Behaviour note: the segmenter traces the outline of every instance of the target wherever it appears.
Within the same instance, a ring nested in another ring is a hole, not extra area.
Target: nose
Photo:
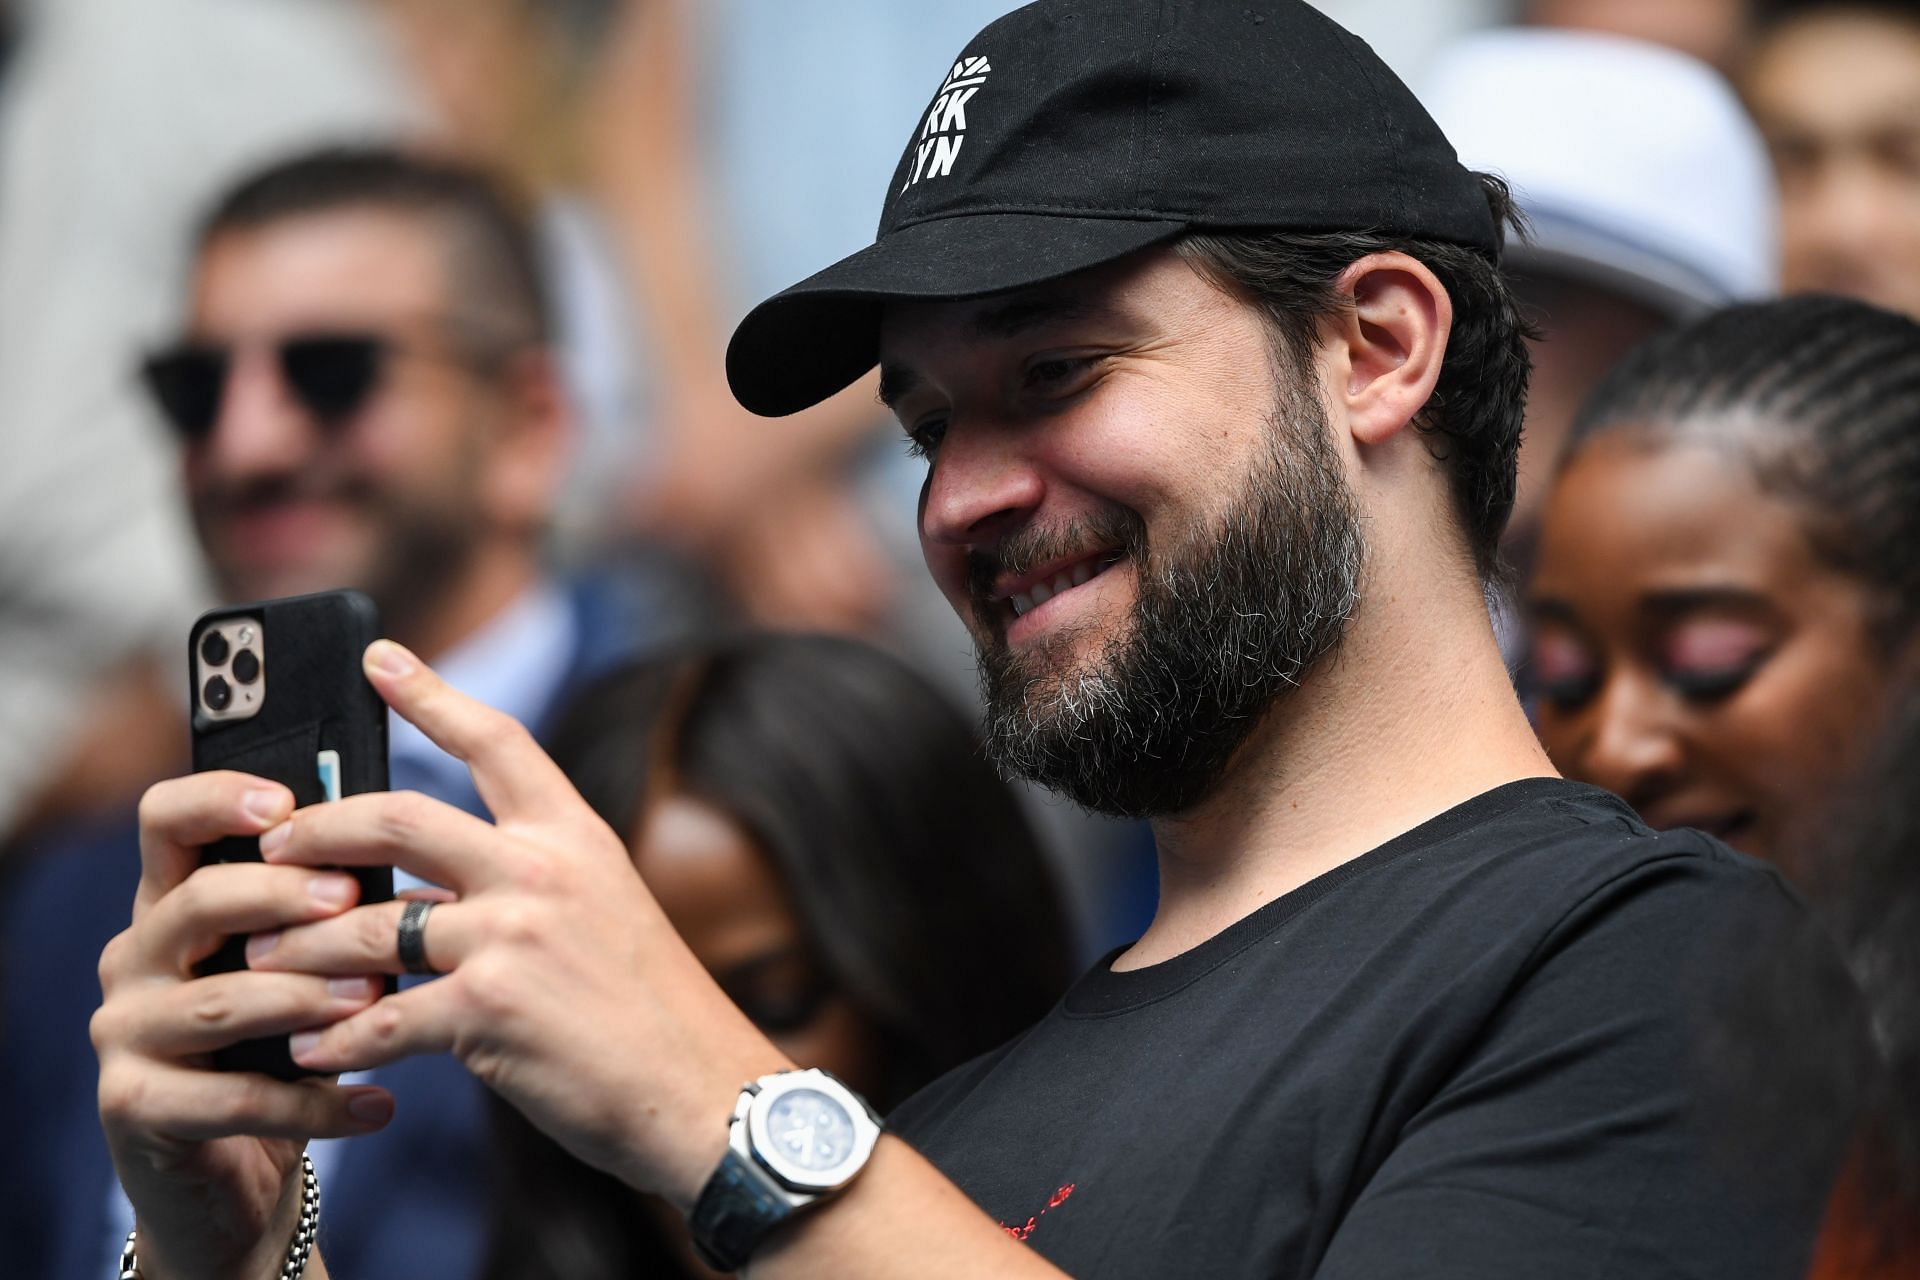
[[[270,351],[244,347],[236,350],[214,426],[200,452],[202,464],[228,478],[234,478],[290,471],[302,465],[311,453],[315,432],[303,409],[292,400]]]
[[[1573,768],[1582,779],[1616,793],[1637,809],[1644,809],[1675,791],[1685,778],[1686,756],[1684,741],[1672,720],[1665,691],[1630,675],[1615,674],[1595,698],[1592,713],[1595,718]]]
[[[1023,447],[1019,433],[1001,424],[979,421],[965,425],[950,424],[929,474],[922,500],[920,520],[922,538],[931,545],[966,546],[995,541],[1027,521],[1040,504],[1046,489],[1042,473]]]
[[[1883,243],[1891,210],[1898,205],[1886,193],[1883,181],[1864,160],[1829,164],[1816,182],[1785,210],[1802,256],[1823,273],[1822,281],[1851,283],[1850,276],[1867,272],[1874,258],[1873,247]]]

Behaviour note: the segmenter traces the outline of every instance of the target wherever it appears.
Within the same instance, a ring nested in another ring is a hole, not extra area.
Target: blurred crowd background
[[[417,646],[483,694],[540,711],[596,628],[610,653],[695,652],[707,673],[714,638],[751,629],[837,633],[883,650],[966,719],[974,701],[971,644],[920,568],[914,509],[922,472],[865,382],[790,421],[753,419],[725,388],[725,340],[746,307],[868,242],[900,146],[965,40],[1012,3],[985,0],[7,0],[0,11],[0,878],[23,882],[91,826],[121,820],[149,781],[184,769],[187,624],[250,583],[244,504],[206,468],[207,431],[239,437],[224,417],[195,431],[162,415],[141,361],[175,343],[208,297],[195,268],[205,216],[239,179],[314,148],[398,148],[475,167],[508,184],[536,229],[555,355],[541,439],[510,456],[552,484],[507,502],[537,568],[452,619],[410,616],[438,597],[431,546],[406,559],[383,542],[355,563]],[[1585,518],[1549,512],[1548,497],[1588,395],[1645,337],[1735,303],[1821,291],[1920,316],[1920,6],[1890,0],[1326,0],[1319,7],[1367,39],[1421,96],[1469,165],[1507,177],[1533,229],[1506,261],[1539,332],[1518,511],[1506,545],[1519,588],[1494,602],[1513,667],[1561,768],[1658,811],[1678,769],[1649,728],[1581,722],[1602,697],[1597,612],[1572,561],[1640,517],[1627,501],[1590,500]],[[1140,931],[1155,898],[1149,833],[1023,793],[1032,884],[1053,877],[1081,964]],[[1804,731],[1779,770],[1715,812],[1680,812],[1748,850],[1787,858],[1790,800],[1848,791],[1865,747],[1902,676],[1890,646],[1884,659],[1808,697],[1845,721]],[[491,516],[390,460],[367,472],[369,523],[438,509],[445,538]],[[1682,510],[1706,505],[1735,560],[1764,544],[1744,498],[1638,480]],[[1758,644],[1736,619],[1681,637],[1721,673],[1752,674]],[[790,712],[802,740],[861,702],[851,694]],[[1898,477],[1920,434],[1910,417],[1870,473]],[[684,727],[686,692],[669,689],[638,718]],[[1757,758],[1819,717],[1788,708],[1788,727],[1748,737]],[[732,770],[754,782],[774,748],[749,734]],[[1520,606],[1537,571],[1554,583],[1546,615]],[[1803,346],[1845,329],[1847,315],[1808,318]],[[346,305],[391,280],[332,279]],[[571,603],[572,652],[552,642],[561,596]],[[1916,390],[1895,381],[1879,399],[1910,406]],[[220,413],[242,414],[238,371]],[[1024,970],[1069,973],[1053,955]],[[794,681],[832,680],[799,663]]]
[[[619,578],[653,639],[740,622],[858,634],[904,655],[964,704],[974,696],[966,638],[920,572],[913,528],[917,473],[864,382],[826,406],[775,425],[735,406],[723,378],[724,339],[748,305],[865,243],[902,139],[954,49],[1011,3],[746,0],[11,0],[0,83],[0,662],[0,838],[121,804],[181,758],[180,646],[188,620],[218,598],[181,486],[179,449],[136,376],[141,358],[183,328],[196,225],[216,196],[251,169],[319,145],[389,143],[458,157],[501,175],[536,217],[573,428],[567,477],[552,506],[543,553],[553,570]],[[1902,4],[1815,5],[1857,18],[1763,41],[1747,0],[1330,0],[1328,13],[1366,38],[1425,98],[1469,163],[1507,175],[1535,224],[1535,245],[1513,256],[1544,331],[1513,555],[1526,566],[1543,492],[1579,395],[1635,341],[1668,319],[1784,289],[1836,289],[1898,308],[1920,309],[1920,55]],[[1127,933],[1150,907],[1139,838],[1035,801],[1090,947]]]
[[[220,598],[185,502],[179,449],[137,377],[141,358],[184,327],[195,227],[215,198],[249,170],[319,145],[390,143],[460,158],[502,176],[535,217],[573,428],[542,551],[553,572],[614,578],[652,641],[737,623],[850,633],[894,649],[965,705],[974,697],[967,639],[920,571],[912,523],[919,474],[865,383],[792,421],[759,421],[734,404],[723,379],[724,341],[746,306],[866,243],[901,141],[954,49],[1011,3],[755,0],[12,0],[0,92],[0,668],[0,837],[120,805],[181,759],[181,642],[191,617]],[[1508,176],[1533,222],[1535,241],[1510,259],[1543,330],[1512,558],[1527,566],[1547,481],[1579,398],[1629,346],[1668,320],[1784,290],[1833,289],[1905,310],[1920,309],[1920,43],[1899,4],[1811,5],[1855,17],[1763,40],[1745,0],[1332,0],[1322,8],[1364,37],[1422,94],[1469,164]],[[1081,924],[1098,950],[1143,919],[1146,858],[1134,833],[1034,803]]]

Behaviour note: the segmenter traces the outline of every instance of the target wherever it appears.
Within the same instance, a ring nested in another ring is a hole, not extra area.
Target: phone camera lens
[[[260,676],[260,661],[251,649],[242,649],[234,657],[232,663],[232,675],[240,684],[251,684]]]
[[[210,678],[204,686],[204,699],[209,708],[217,712],[225,710],[230,704],[232,699],[232,688],[225,679],[217,675]]]
[[[218,666],[225,662],[229,654],[229,644],[224,634],[217,630],[210,630],[204,635],[200,648],[202,659],[208,666]]]

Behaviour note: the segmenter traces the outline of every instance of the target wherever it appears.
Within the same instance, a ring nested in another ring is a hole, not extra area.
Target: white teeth
[[[1015,593],[1008,598],[1016,618],[1055,596],[1084,584],[1111,566],[1112,560],[1103,563],[1084,559],[1069,569],[1061,572],[1049,583],[1034,584],[1026,593]]]

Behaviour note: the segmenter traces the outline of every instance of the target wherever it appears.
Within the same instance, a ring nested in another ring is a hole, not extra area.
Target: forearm
[[[749,473],[737,486],[741,507],[797,469],[836,466],[885,422],[873,379],[790,418],[775,432],[739,408],[726,385],[723,363],[733,289],[714,251],[704,172],[696,150],[698,90],[689,70],[699,65],[697,22],[688,0],[629,0],[588,100],[590,152],[596,194],[609,212],[632,294],[644,313],[665,392],[657,428],[666,434],[666,465],[703,470],[718,456],[726,467]]]
[[[898,1138],[883,1137],[864,1171],[847,1190],[827,1203],[801,1215],[770,1237],[746,1272],[754,1280],[976,1280],[983,1276],[1030,1280],[1064,1275],[1028,1247],[1015,1241],[919,1154]]]

